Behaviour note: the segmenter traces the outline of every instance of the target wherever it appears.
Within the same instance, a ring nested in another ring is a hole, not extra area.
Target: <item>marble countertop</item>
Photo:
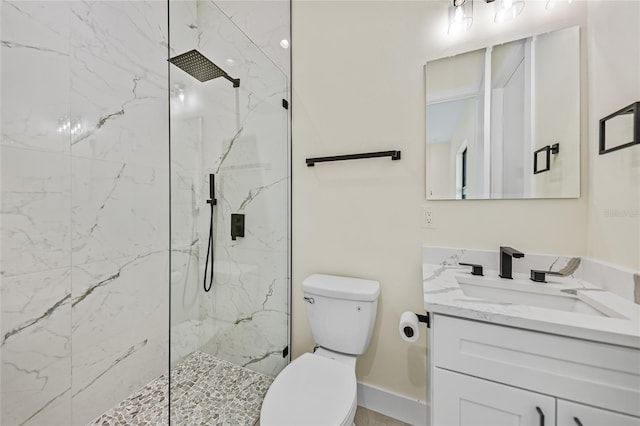
[[[496,270],[485,269],[484,277],[474,276],[470,273],[470,268],[461,266],[451,262],[443,262],[439,264],[423,263],[423,277],[424,307],[426,311],[514,327],[640,349],[640,306],[617,295],[596,286],[583,279],[572,276],[566,278],[547,276],[548,283],[539,284],[531,282],[528,275],[523,273],[513,273],[514,281],[499,278]],[[533,288],[541,286],[551,292],[563,290],[562,293],[579,300],[605,314],[603,316],[545,308],[521,304],[501,302],[467,296],[461,287],[460,282],[474,284],[497,283],[503,286],[526,287]]]

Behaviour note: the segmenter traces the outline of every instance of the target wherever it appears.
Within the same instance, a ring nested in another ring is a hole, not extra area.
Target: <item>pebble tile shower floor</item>
[[[219,359],[202,352],[195,352],[186,358],[173,369],[171,384],[171,425],[210,425],[251,426],[258,421],[262,401],[273,379],[269,377]],[[93,426],[168,425],[168,374],[165,373],[131,396],[90,423]]]

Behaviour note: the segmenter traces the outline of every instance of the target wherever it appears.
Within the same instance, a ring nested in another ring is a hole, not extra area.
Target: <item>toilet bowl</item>
[[[290,364],[276,378],[266,394],[261,412],[260,421],[261,426],[320,426],[337,425],[352,426],[357,406],[357,398],[355,370],[344,363],[313,353],[305,353]]]
[[[379,285],[377,281],[317,274],[309,277],[303,281],[304,298],[313,335],[318,347],[314,353],[305,353],[286,366],[275,379],[264,398],[260,416],[260,426],[352,426],[357,407],[357,386],[355,373],[356,357],[365,351],[370,341],[375,320]]]

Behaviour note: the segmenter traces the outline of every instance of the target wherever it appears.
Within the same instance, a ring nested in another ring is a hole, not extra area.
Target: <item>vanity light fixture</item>
[[[450,35],[460,34],[469,30],[473,21],[473,0],[450,0],[448,11],[449,22],[448,33]]]
[[[470,29],[473,22],[473,0],[447,0],[449,5],[448,10],[448,35],[454,35],[464,33]],[[522,13],[525,5],[525,0],[484,0],[485,4],[494,3],[495,10],[494,23],[500,23],[513,20]],[[553,8],[558,0],[547,0],[546,8],[549,9]],[[567,0],[569,4],[573,0]]]
[[[495,15],[494,22],[499,23],[513,20],[521,13],[524,8],[524,0],[495,0]]]

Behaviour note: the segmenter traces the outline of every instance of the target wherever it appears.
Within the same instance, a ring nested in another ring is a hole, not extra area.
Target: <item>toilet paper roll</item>
[[[415,313],[406,311],[402,314],[400,320],[399,327],[399,331],[402,339],[408,342],[412,343],[417,341],[419,337],[419,323],[417,315]]]

